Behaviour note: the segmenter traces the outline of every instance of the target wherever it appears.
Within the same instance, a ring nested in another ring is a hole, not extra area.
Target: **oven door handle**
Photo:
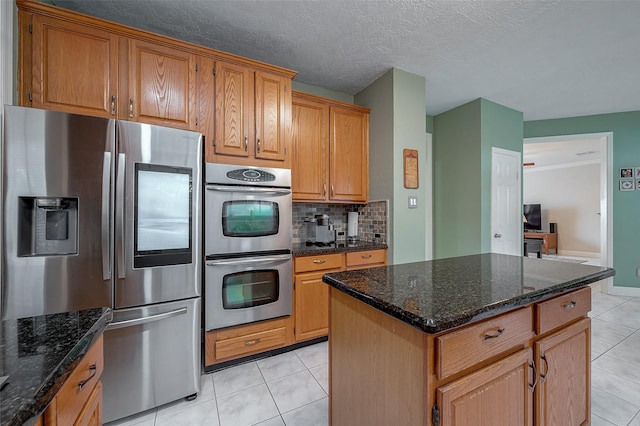
[[[269,263],[280,262],[284,261],[291,260],[292,256],[289,254],[283,254],[285,255],[280,255],[257,257],[235,259],[231,259],[211,260],[206,261],[206,266],[219,266],[251,264],[260,263]]]
[[[286,195],[291,194],[291,190],[289,189],[266,188],[256,187],[238,187],[236,186],[232,187],[216,185],[206,185],[206,190],[222,192],[243,193],[272,195]]]

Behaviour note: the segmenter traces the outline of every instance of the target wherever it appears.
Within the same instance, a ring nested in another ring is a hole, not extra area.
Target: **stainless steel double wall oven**
[[[290,170],[206,163],[205,208],[205,327],[207,331],[291,314],[292,302],[292,202]]]

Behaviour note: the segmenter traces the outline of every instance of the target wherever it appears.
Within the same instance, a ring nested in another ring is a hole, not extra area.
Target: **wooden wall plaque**
[[[416,189],[419,187],[418,168],[418,150],[403,149],[404,171],[404,187],[410,189]]]

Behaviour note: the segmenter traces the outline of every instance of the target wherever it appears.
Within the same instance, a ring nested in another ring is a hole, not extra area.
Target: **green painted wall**
[[[322,97],[353,104],[354,102],[354,96],[341,92],[331,90],[299,82],[292,80],[292,88],[293,90]]]
[[[491,252],[491,147],[497,147],[522,152],[523,126],[523,113],[484,99],[478,99],[434,117],[434,258],[441,258]]]
[[[390,225],[389,242],[389,263],[396,264],[425,260],[426,216],[426,185],[430,183],[430,178],[424,173],[426,169],[425,100],[425,78],[397,69],[392,69],[355,96],[355,103],[371,108],[370,125],[370,199],[390,199],[389,221]],[[404,189],[403,166],[403,152],[404,148],[418,150],[419,166],[419,189]],[[418,196],[418,209],[408,209],[408,195]]]
[[[616,271],[616,275],[613,280],[615,286],[640,288],[640,278],[636,277],[636,268],[640,266],[640,258],[638,254],[638,237],[640,233],[640,222],[637,217],[640,210],[640,191],[619,191],[619,169],[626,167],[640,167],[640,111],[617,113],[549,120],[529,121],[524,123],[524,137],[537,137],[591,133],[613,132],[613,171],[611,190],[613,195],[613,266]]]

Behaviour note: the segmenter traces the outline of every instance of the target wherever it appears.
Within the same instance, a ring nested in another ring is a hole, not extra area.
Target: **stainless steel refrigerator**
[[[16,318],[103,306],[112,307],[115,319],[104,334],[105,366],[102,378],[104,395],[103,421],[112,421],[198,392],[200,387],[201,328],[202,136],[198,133],[131,122],[5,105],[3,149],[3,230],[1,300],[2,318]]]

